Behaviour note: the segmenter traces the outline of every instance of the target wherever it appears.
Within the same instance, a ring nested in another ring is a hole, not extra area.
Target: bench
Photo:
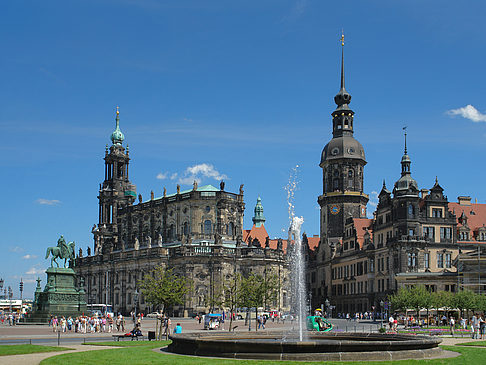
[[[122,334],[124,335],[112,335],[114,341],[119,341],[121,337],[122,339],[129,338],[130,338],[132,342],[134,339],[134,338],[138,341],[140,337],[143,341],[144,337],[143,335],[131,335],[133,334],[128,335]]]

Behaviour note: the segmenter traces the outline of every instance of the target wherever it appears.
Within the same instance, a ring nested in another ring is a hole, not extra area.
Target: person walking
[[[454,336],[454,332],[455,322],[454,318],[451,316],[449,321],[451,336]]]
[[[480,339],[482,339],[484,338],[486,323],[482,316],[480,316],[479,319],[479,329]]]

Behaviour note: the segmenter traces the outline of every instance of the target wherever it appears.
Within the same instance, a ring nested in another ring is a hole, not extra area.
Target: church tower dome
[[[120,145],[122,144],[124,140],[124,136],[120,129],[119,124],[119,108],[117,105],[116,116],[116,128],[111,135],[111,140],[114,146],[115,145]]]
[[[256,227],[258,227],[262,226],[265,222],[266,220],[263,214],[263,208],[260,197],[257,198],[257,203],[254,209],[254,216],[252,219],[253,222]]]

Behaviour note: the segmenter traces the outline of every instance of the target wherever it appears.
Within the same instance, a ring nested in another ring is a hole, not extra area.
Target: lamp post
[[[0,297],[3,290],[4,283],[4,279],[2,278],[0,278]]]
[[[384,303],[382,299],[380,302],[381,313],[380,311],[381,323],[381,328],[383,328],[383,315]]]
[[[8,288],[8,294],[10,309],[10,313],[12,313],[12,303],[13,291],[10,285]]]
[[[20,294],[21,303],[20,312],[20,317],[22,316],[23,312],[23,290],[24,284],[22,278],[21,278],[19,286]]]
[[[136,287],[134,295],[135,307],[135,320],[134,318],[135,322],[137,318],[137,308],[139,293],[137,288]]]
[[[326,315],[328,318],[332,317],[330,313],[329,312],[330,303],[328,299],[326,299],[324,305],[325,303],[326,311]]]

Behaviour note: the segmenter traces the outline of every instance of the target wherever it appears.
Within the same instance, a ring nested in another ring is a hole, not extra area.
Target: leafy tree
[[[160,307],[164,316],[169,308],[174,305],[183,303],[185,295],[190,290],[190,285],[185,278],[177,275],[173,271],[173,269],[165,269],[161,264],[152,270],[149,275],[146,275],[138,284],[145,299],[145,301],[156,307]],[[160,338],[163,324],[161,320],[159,335],[159,340]]]
[[[230,309],[230,318],[229,331],[232,331],[233,314],[238,306],[240,305],[241,299],[240,300],[241,290],[242,276],[236,273],[230,277],[223,285],[224,294],[223,299],[224,304]]]
[[[455,293],[453,297],[452,304],[451,306],[460,310],[461,312],[466,311],[468,316],[470,310],[474,310],[476,306],[476,294],[470,290],[466,289],[465,290],[461,290]]]
[[[395,311],[400,310],[405,310],[411,307],[410,302],[410,291],[409,289],[405,287],[401,287],[397,292],[389,297],[389,301],[390,301],[392,307]]]

